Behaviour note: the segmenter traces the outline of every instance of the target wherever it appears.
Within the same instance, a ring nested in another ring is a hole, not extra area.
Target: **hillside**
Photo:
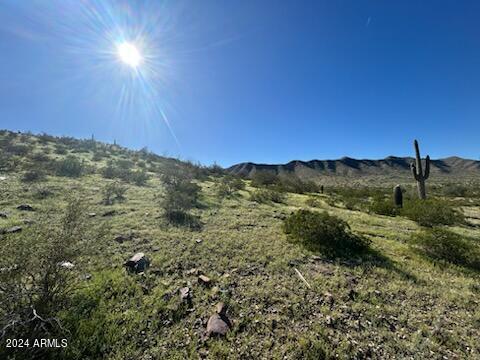
[[[242,163],[231,166],[227,169],[230,173],[250,178],[256,171],[268,171],[277,174],[294,174],[303,179],[313,180],[328,184],[332,183],[357,181],[366,181],[385,180],[393,182],[411,180],[410,165],[414,159],[409,157],[397,157],[391,156],[381,160],[369,160],[365,159],[359,160],[347,157],[337,160],[292,161],[286,164],[269,165],[269,164]],[[431,179],[437,182],[460,181],[480,179],[480,161],[473,160],[456,157],[450,157],[431,161]]]
[[[0,136],[0,325],[0,359],[356,359],[455,358],[478,359],[480,355],[480,273],[477,252],[480,236],[480,192],[478,188],[452,188],[452,196],[427,186],[427,192],[440,215],[453,207],[466,218],[441,227],[462,246],[447,250],[448,260],[428,257],[412,239],[426,229],[402,213],[385,217],[363,206],[376,197],[391,204],[390,188],[356,191],[313,193],[278,193],[272,188],[254,188],[249,180],[230,178],[217,168],[208,168],[153,154],[146,150],[136,151],[94,141],[1,131]],[[285,219],[300,209],[329,214],[346,222],[354,235],[370,241],[368,251],[338,258],[291,240],[284,232]],[[5,348],[6,338],[24,337],[67,339],[68,347],[48,349]],[[371,172],[376,168],[367,161],[344,160],[340,163],[284,165],[292,169],[328,169]],[[127,260],[140,251],[147,256],[151,265],[143,271],[126,272]],[[207,330],[211,319],[228,318],[230,324],[224,336],[212,336]],[[407,171],[408,159],[379,160],[380,168]],[[478,162],[443,159],[450,168],[470,167],[477,172]],[[170,206],[184,206],[193,204],[182,217],[166,216]],[[405,204],[417,204],[406,193]],[[226,312],[218,310],[219,302],[227,306]],[[273,193],[278,197],[264,200]]]

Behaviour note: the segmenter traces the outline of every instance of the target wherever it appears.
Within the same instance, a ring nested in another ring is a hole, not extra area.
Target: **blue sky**
[[[391,155],[412,155],[412,139],[419,138],[422,152],[435,158],[457,155],[476,159],[480,158],[480,26],[480,1],[269,1],[197,0],[177,1],[27,1],[5,0],[0,3],[0,128],[84,137],[94,134],[97,139],[136,148],[146,146],[154,152],[210,164],[215,161],[225,166],[244,161],[280,163],[295,159],[332,159],[347,156],[359,158],[381,158]],[[145,60],[135,69],[120,62],[115,46],[123,40],[137,45]]]

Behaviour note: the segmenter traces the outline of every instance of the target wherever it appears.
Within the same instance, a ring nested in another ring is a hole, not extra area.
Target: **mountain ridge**
[[[349,157],[344,157],[334,160],[320,160],[316,159],[307,161],[297,160],[293,160],[284,164],[265,164],[250,162],[245,162],[233,165],[226,170],[232,174],[249,178],[257,171],[265,171],[272,172],[278,175],[296,175],[303,179],[314,180],[320,180],[329,177],[342,178],[371,177],[403,178],[407,176],[411,176],[410,164],[414,161],[414,157],[405,157],[389,156],[385,158],[376,160],[368,159],[357,159]],[[452,156],[444,158],[431,160],[431,175],[439,180],[445,180],[459,178],[478,178],[480,181],[480,161],[471,159],[467,159],[456,156]]]

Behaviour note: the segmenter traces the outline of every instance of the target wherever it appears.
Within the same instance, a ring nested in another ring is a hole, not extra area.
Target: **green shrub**
[[[73,177],[79,177],[83,174],[84,168],[82,162],[76,157],[72,155],[68,155],[68,156],[58,162],[57,165],[56,173],[58,176]]]
[[[478,245],[471,240],[465,239],[460,235],[442,228],[430,228],[413,235],[411,243],[419,249],[421,253],[432,259],[444,261],[455,264],[469,267],[480,270],[480,253]]]
[[[256,171],[252,176],[252,183],[251,181],[252,186],[257,187],[262,187],[274,185],[279,183],[280,181],[279,177],[274,173],[273,172],[263,171]]]
[[[196,184],[189,180],[183,172],[171,172],[170,174],[162,176],[165,188],[165,195],[160,202],[160,206],[164,211],[165,218],[169,223],[177,225],[186,225],[192,228],[197,228],[201,225],[197,218],[187,212],[197,206],[201,188]]]
[[[143,169],[142,169],[138,171],[131,171],[127,179],[128,181],[133,183],[138,186],[145,186],[148,180],[149,180],[149,176],[147,172]]]
[[[260,189],[253,191],[250,196],[250,200],[253,201],[260,203],[268,203],[272,202],[277,203],[282,203],[284,202],[286,198],[285,194],[282,193],[278,191],[269,189]]]
[[[377,197],[372,200],[368,206],[368,208],[369,212],[381,215],[391,216],[395,216],[399,214],[400,210],[400,208],[396,207],[393,201],[393,199],[386,199],[381,197]]]
[[[410,200],[405,202],[402,210],[401,211],[401,215],[406,217],[416,222],[420,225],[430,227],[437,225],[447,225],[462,224],[466,222],[463,214],[453,208],[448,201],[436,199],[431,199],[423,200],[417,199],[415,200]]]
[[[23,175],[21,179],[24,182],[36,182],[45,179],[45,173],[42,171],[38,169],[33,169],[26,171]]]
[[[83,257],[89,254],[93,244],[98,245],[99,241],[104,238],[105,230],[89,224],[86,214],[87,209],[78,199],[70,199],[60,218],[53,217],[51,213],[43,215],[32,227],[21,232],[3,237],[0,249],[0,282],[1,286],[0,297],[0,326],[3,330],[2,337],[9,338],[35,339],[46,338],[63,338],[67,335],[57,318],[58,312],[69,308],[72,293],[79,285],[76,269],[70,269],[60,266],[62,262],[69,261],[79,267]],[[22,348],[8,358],[48,358],[47,349]],[[0,358],[7,358],[1,356],[4,349],[0,347]],[[8,349],[14,352],[18,349]]]
[[[320,207],[321,205],[320,201],[317,198],[313,197],[308,197],[305,202],[307,206],[314,207]]]
[[[103,203],[106,205],[111,205],[116,201],[121,201],[125,200],[125,194],[128,189],[127,187],[123,185],[118,182],[113,182],[108,184],[104,187],[103,194]]]
[[[279,181],[275,188],[280,191],[295,193],[301,194],[319,192],[321,188],[317,184],[311,181],[305,181],[301,179],[295,175],[283,175],[279,177]]]
[[[368,240],[352,233],[347,222],[337,217],[330,215],[326,212],[315,212],[301,209],[295,212],[285,219],[283,226],[283,230],[291,241],[301,243],[310,250],[319,251],[329,255],[345,255],[363,251],[367,249],[369,244]]]
[[[218,197],[222,198],[231,196],[236,193],[236,192],[245,188],[245,184],[240,178],[230,175],[226,175],[217,182],[215,186],[215,191]]]

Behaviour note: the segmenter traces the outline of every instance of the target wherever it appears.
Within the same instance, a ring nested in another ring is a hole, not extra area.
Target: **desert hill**
[[[362,178],[367,180],[377,178],[396,180],[411,178],[410,164],[415,160],[411,157],[400,157],[390,156],[384,159],[377,160],[361,159],[357,159],[346,157],[336,160],[321,160],[301,161],[297,160],[284,164],[258,164],[250,162],[242,163],[231,166],[227,170],[233,174],[245,177],[251,177],[256,171],[265,171],[272,172],[279,175],[284,174],[294,174],[304,179],[328,182],[337,181],[349,181],[353,178],[357,179]],[[448,181],[472,179],[480,177],[480,161],[479,161],[452,156],[447,158],[434,160],[431,161],[431,179],[439,181]]]

